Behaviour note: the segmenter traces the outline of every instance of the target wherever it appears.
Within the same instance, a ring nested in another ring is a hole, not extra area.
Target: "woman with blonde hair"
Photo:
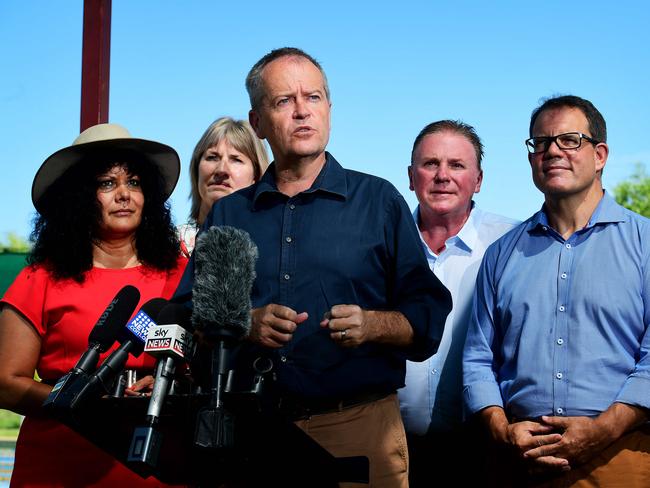
[[[190,165],[191,192],[190,197],[192,203],[189,223],[179,228],[182,252],[187,256],[192,252],[196,234],[216,200],[248,186],[259,180],[269,164],[268,156],[262,141],[258,138],[247,121],[234,119],[230,117],[222,117],[213,122],[204,133],[194,149]]]

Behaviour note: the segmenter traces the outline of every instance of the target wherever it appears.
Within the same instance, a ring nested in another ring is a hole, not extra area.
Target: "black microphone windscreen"
[[[167,299],[161,298],[154,298],[149,300],[143,304],[140,310],[146,313],[153,320],[157,323],[159,323],[159,318],[160,314],[169,303]]]
[[[162,309],[156,321],[157,325],[167,325],[176,324],[191,332],[193,331],[193,326],[191,322],[191,310],[182,304],[170,302]]]
[[[98,345],[98,350],[104,352],[115,342],[119,334],[138,304],[140,297],[138,289],[130,285],[126,285],[120,290],[109,304],[96,323],[89,336],[88,341],[89,345]]]
[[[255,264],[258,254],[257,248],[246,231],[227,226],[216,226],[208,229],[198,237],[194,252],[195,278],[192,291],[193,301],[192,323],[196,329],[203,331],[206,336],[215,338],[224,337],[232,339],[239,339],[248,334],[250,328],[251,292],[255,274]]]

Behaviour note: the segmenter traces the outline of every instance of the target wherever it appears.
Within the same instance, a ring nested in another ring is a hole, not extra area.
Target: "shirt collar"
[[[471,253],[479,239],[478,230],[482,217],[482,211],[476,205],[474,201],[471,202],[472,207],[468,218],[456,236],[452,236],[446,240],[446,247],[457,247]],[[420,204],[414,209],[413,216],[416,226],[419,230],[419,224]],[[436,255],[430,249],[422,237],[422,233],[418,232],[421,241],[427,254]]]
[[[603,196],[592,214],[588,223],[585,227],[585,230],[596,225],[622,222],[626,220],[625,214],[623,208],[615,202],[615,200],[603,189]],[[529,232],[540,227],[549,227],[548,219],[544,205],[541,210],[532,216],[527,227]]]
[[[348,192],[346,174],[343,168],[330,153],[325,152],[326,158],[325,163],[319,174],[310,188],[302,193],[312,193],[318,191],[330,193],[347,200]],[[275,161],[268,168],[258,183],[254,193],[253,200],[254,206],[264,194],[275,193],[280,193],[277,187],[275,176]]]

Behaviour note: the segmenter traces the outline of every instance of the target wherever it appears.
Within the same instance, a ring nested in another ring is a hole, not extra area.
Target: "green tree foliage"
[[[650,175],[646,174],[645,166],[641,163],[637,163],[634,171],[630,178],[620,183],[613,188],[614,197],[617,202],[623,206],[633,211],[646,217],[650,217]]]
[[[22,416],[6,410],[0,410],[0,440],[5,441],[16,441],[22,420]],[[3,476],[2,467],[0,464],[0,486],[5,486],[2,484]]]
[[[30,251],[30,245],[28,241],[24,238],[13,232],[8,232],[6,235],[6,242],[0,243],[0,252],[22,253]]]
[[[13,412],[5,410],[0,410],[0,429],[4,430],[17,429],[21,426],[22,417],[21,416]]]

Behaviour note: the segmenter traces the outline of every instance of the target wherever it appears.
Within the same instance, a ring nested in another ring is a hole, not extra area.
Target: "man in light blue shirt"
[[[446,321],[443,336],[437,353],[425,362],[407,362],[406,386],[399,391],[401,410],[408,436],[410,456],[410,487],[430,486],[444,478],[442,470],[453,469],[458,458],[464,455],[468,434],[467,429],[462,425],[462,377],[461,362],[463,345],[470,317],[471,303],[477,272],[487,246],[516,225],[516,221],[479,210],[472,200],[473,195],[479,192],[482,180],[481,160],[483,153],[482,143],[472,126],[456,121],[444,120],[428,124],[415,139],[409,170],[410,189],[415,191],[419,204],[413,215],[419,230],[423,248],[432,271],[452,293],[453,308]],[[451,475],[458,481],[458,474],[455,470]]]
[[[650,221],[620,206],[602,189],[602,173],[607,159],[606,126],[603,117],[589,101],[573,96],[550,98],[533,112],[527,144],[534,183],[546,197],[543,209],[491,246],[487,251],[478,278],[473,314],[464,350],[464,390],[467,407],[484,421],[497,444],[505,447],[494,486],[523,486],[540,481],[574,487],[587,480],[598,486],[650,486],[650,437],[644,426],[650,406],[650,333]]]

